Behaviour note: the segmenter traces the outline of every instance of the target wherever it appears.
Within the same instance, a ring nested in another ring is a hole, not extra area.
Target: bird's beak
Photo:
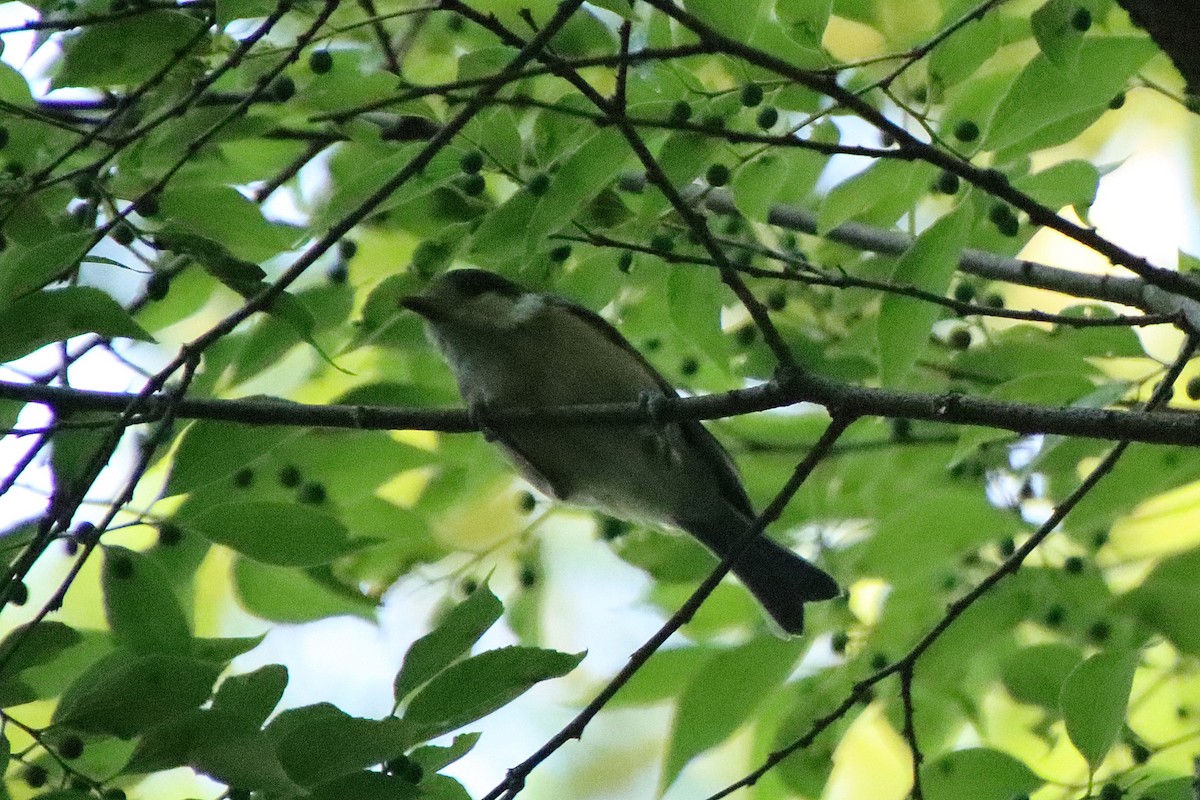
[[[439,303],[425,296],[419,295],[402,297],[399,301],[400,306],[415,313],[432,322],[445,319],[448,315]]]

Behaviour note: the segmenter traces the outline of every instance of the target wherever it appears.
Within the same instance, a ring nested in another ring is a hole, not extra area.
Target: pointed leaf
[[[504,607],[485,582],[465,600],[449,611],[435,629],[416,641],[409,649],[394,682],[394,695],[397,703],[468,651],[475,643],[501,616]]]
[[[541,681],[565,675],[577,666],[585,653],[571,654],[531,647],[510,647],[482,653],[445,669],[414,696],[403,718],[414,728],[414,741],[424,741],[457,729],[504,706]]]

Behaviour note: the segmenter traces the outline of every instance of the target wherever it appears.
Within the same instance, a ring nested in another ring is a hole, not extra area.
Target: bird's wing
[[[701,451],[707,464],[711,464],[723,495],[733,506],[751,518],[755,516],[752,504],[744,488],[732,458],[715,437],[697,420],[686,420],[676,423],[685,442]],[[632,344],[610,323],[597,313],[572,301],[553,295],[550,301],[568,308],[612,342],[624,350],[641,365],[663,396],[676,399],[679,393]],[[519,456],[514,449],[514,455]]]

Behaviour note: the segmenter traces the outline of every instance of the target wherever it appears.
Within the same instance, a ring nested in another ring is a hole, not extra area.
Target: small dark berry
[[[277,102],[283,103],[289,100],[294,96],[296,89],[294,81],[290,76],[282,75],[275,78],[271,83],[267,91],[271,99]]]
[[[1119,800],[1123,796],[1124,792],[1117,784],[1110,782],[1105,784],[1101,789],[1099,795],[1100,800]]]
[[[710,166],[706,172],[706,180],[710,186],[719,187],[727,184],[730,177],[730,170],[725,164],[715,163]]]
[[[674,240],[669,234],[656,234],[650,241],[650,249],[665,253],[671,252],[674,248]]]
[[[758,113],[756,119],[756,123],[761,129],[766,130],[771,128],[779,121],[779,114],[777,109],[772,106],[764,106]]]
[[[84,742],[79,736],[74,735],[63,736],[58,745],[58,752],[61,757],[69,760],[78,758],[83,755],[84,747]]]
[[[1001,540],[998,546],[998,550],[1001,556],[1005,558],[1011,557],[1015,553],[1016,549],[1015,541],[1011,537]]]
[[[960,187],[960,180],[958,176],[952,173],[944,172],[938,178],[934,185],[935,191],[943,194],[952,195],[956,194]]]
[[[1063,565],[1064,571],[1070,574],[1078,574],[1082,572],[1085,566],[1084,558],[1076,556],[1066,558]]]
[[[535,196],[541,196],[545,194],[550,185],[550,177],[544,173],[538,173],[530,178],[527,186],[530,193]]]
[[[1138,764],[1143,764],[1148,761],[1152,754],[1148,748],[1139,743],[1131,743],[1129,746],[1130,755],[1133,761]]]
[[[32,788],[39,788],[45,785],[49,776],[47,769],[41,765],[35,764],[28,764],[24,769],[22,773],[22,777],[27,784]]]
[[[998,222],[997,228],[1001,235],[1011,238],[1017,236],[1019,232],[1019,223],[1015,216],[1010,216]]]
[[[618,258],[617,266],[619,271],[623,273],[627,273],[630,271],[633,264],[634,256],[632,251],[623,251]]]
[[[384,766],[386,772],[411,784],[416,784],[420,782],[423,776],[423,769],[421,765],[405,756],[400,756],[387,762]]]
[[[1200,376],[1195,376],[1188,380],[1185,389],[1187,395],[1189,399],[1196,400],[1200,399]]]
[[[358,252],[358,243],[351,239],[341,239],[338,244],[341,260],[346,261],[352,260]]]
[[[518,496],[518,508],[524,513],[531,513],[537,506],[537,499],[531,492],[521,492]]]
[[[457,182],[458,186],[463,193],[469,196],[477,196],[483,193],[486,188],[486,181],[482,174],[463,175]]]
[[[831,638],[831,648],[833,652],[840,655],[844,654],[849,643],[849,636],[845,631],[840,631],[833,634]]]
[[[474,174],[479,172],[482,168],[484,164],[484,158],[483,153],[478,150],[472,150],[467,152],[460,158],[459,165],[463,173],[470,174]]]
[[[563,263],[570,257],[572,250],[571,245],[560,245],[551,249],[548,255],[550,260],[555,263]]]
[[[951,332],[948,341],[948,345],[952,348],[958,350],[964,350],[970,347],[972,340],[971,334],[969,330],[965,328],[957,328]]]
[[[345,284],[348,279],[348,265],[343,261],[339,261],[329,268],[325,274],[330,283],[337,284]]]
[[[757,106],[761,103],[764,97],[764,93],[762,87],[757,84],[747,84],[741,91],[740,99],[743,106],[750,108]]]
[[[958,284],[954,287],[953,294],[955,300],[964,303],[969,303],[976,297],[977,291],[975,286],[970,283],[963,282]]]
[[[280,484],[286,488],[293,488],[299,485],[302,479],[301,471],[295,465],[289,465],[282,468],[279,472],[278,479]]]
[[[1046,626],[1052,628],[1057,628],[1061,626],[1065,620],[1066,616],[1066,611],[1062,606],[1054,605],[1047,610],[1043,620]]]
[[[1094,533],[1092,537],[1092,545],[1095,549],[1099,549],[1108,543],[1109,535],[1108,531],[1101,530]]]
[[[692,112],[691,106],[685,101],[680,100],[673,105],[668,116],[668,122],[675,124],[681,124],[686,122],[691,118]]]
[[[989,293],[984,299],[984,305],[993,308],[1005,308],[1005,301],[1003,295],[996,293]]]
[[[739,345],[743,347],[748,347],[756,341],[758,330],[752,325],[747,325],[737,330],[736,334],[736,339]]]
[[[662,348],[662,341],[657,338],[650,338],[644,342],[641,349],[646,352],[655,352]]]
[[[126,223],[123,222],[116,225],[111,232],[111,236],[116,243],[125,246],[129,246],[134,241],[135,235],[134,230]]]
[[[254,479],[254,473],[252,469],[248,468],[244,468],[233,474],[233,482],[236,487],[241,488],[248,488],[253,485]]]
[[[782,311],[786,308],[788,299],[786,291],[782,289],[775,289],[768,293],[766,300],[766,305],[769,310],[777,312]]]
[[[970,120],[964,120],[957,125],[954,130],[954,135],[959,141],[966,142],[974,141],[979,138],[980,134],[979,126],[974,122]]]
[[[1117,110],[1123,107],[1126,102],[1126,94],[1123,92],[1119,93],[1110,100],[1108,107],[1111,110]]]
[[[310,53],[308,65],[311,71],[315,74],[327,74],[333,67],[333,58],[331,54],[328,50],[317,50]]]
[[[530,565],[523,565],[519,574],[519,581],[524,588],[531,588],[537,584],[538,576],[536,569]]]
[[[479,585],[476,579],[467,577],[461,581],[460,588],[464,595],[470,596],[478,589]]]
[[[141,217],[153,217],[159,213],[160,207],[157,196],[153,194],[147,194],[137,200],[134,204],[134,209]]]
[[[73,538],[81,544],[89,545],[94,543],[98,538],[97,527],[91,522],[85,521],[78,524],[72,533]]]
[[[873,671],[878,671],[888,666],[889,660],[885,653],[880,652],[873,654],[870,660],[870,666]]]
[[[298,501],[305,504],[318,505],[324,503],[327,498],[327,492],[323,484],[316,482],[311,482],[303,485],[299,490],[297,494]]]
[[[133,560],[123,555],[109,556],[111,573],[113,577],[119,580],[124,580],[132,577],[134,570]]]
[[[183,531],[181,527],[174,523],[168,522],[163,522],[158,529],[158,543],[160,546],[169,547],[177,545],[182,541],[183,535]]]
[[[602,522],[600,528],[600,537],[606,541],[612,541],[619,538],[629,532],[631,526],[625,521],[610,517],[605,517]]]
[[[1079,7],[1073,13],[1071,19],[1071,24],[1074,29],[1081,33],[1088,31],[1092,25],[1092,14],[1087,8]]]
[[[693,377],[699,370],[699,363],[697,359],[690,357],[686,357],[680,362],[679,373],[685,377]]]
[[[23,581],[15,580],[10,584],[9,601],[15,606],[23,606],[28,602],[29,596],[28,586]]]
[[[1102,643],[1108,640],[1111,634],[1111,626],[1106,621],[1100,620],[1094,623],[1089,627],[1088,634],[1089,638],[1094,642],[1098,643]]]

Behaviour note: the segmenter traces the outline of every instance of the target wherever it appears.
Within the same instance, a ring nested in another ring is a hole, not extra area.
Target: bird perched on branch
[[[619,517],[669,525],[687,531],[721,559],[731,555],[756,516],[728,453],[698,421],[490,426],[485,417],[488,409],[641,401],[678,396],[675,390],[611,325],[595,313],[562,297],[528,292],[501,276],[478,269],[459,269],[438,275],[422,294],[403,298],[401,305],[423,317],[431,340],[439,347],[453,371],[464,401],[525,477],[544,492],[563,501],[598,508]],[[762,534],[756,534],[738,556],[731,569],[783,631],[798,635],[803,629],[803,603],[836,597],[839,587],[828,574]]]

